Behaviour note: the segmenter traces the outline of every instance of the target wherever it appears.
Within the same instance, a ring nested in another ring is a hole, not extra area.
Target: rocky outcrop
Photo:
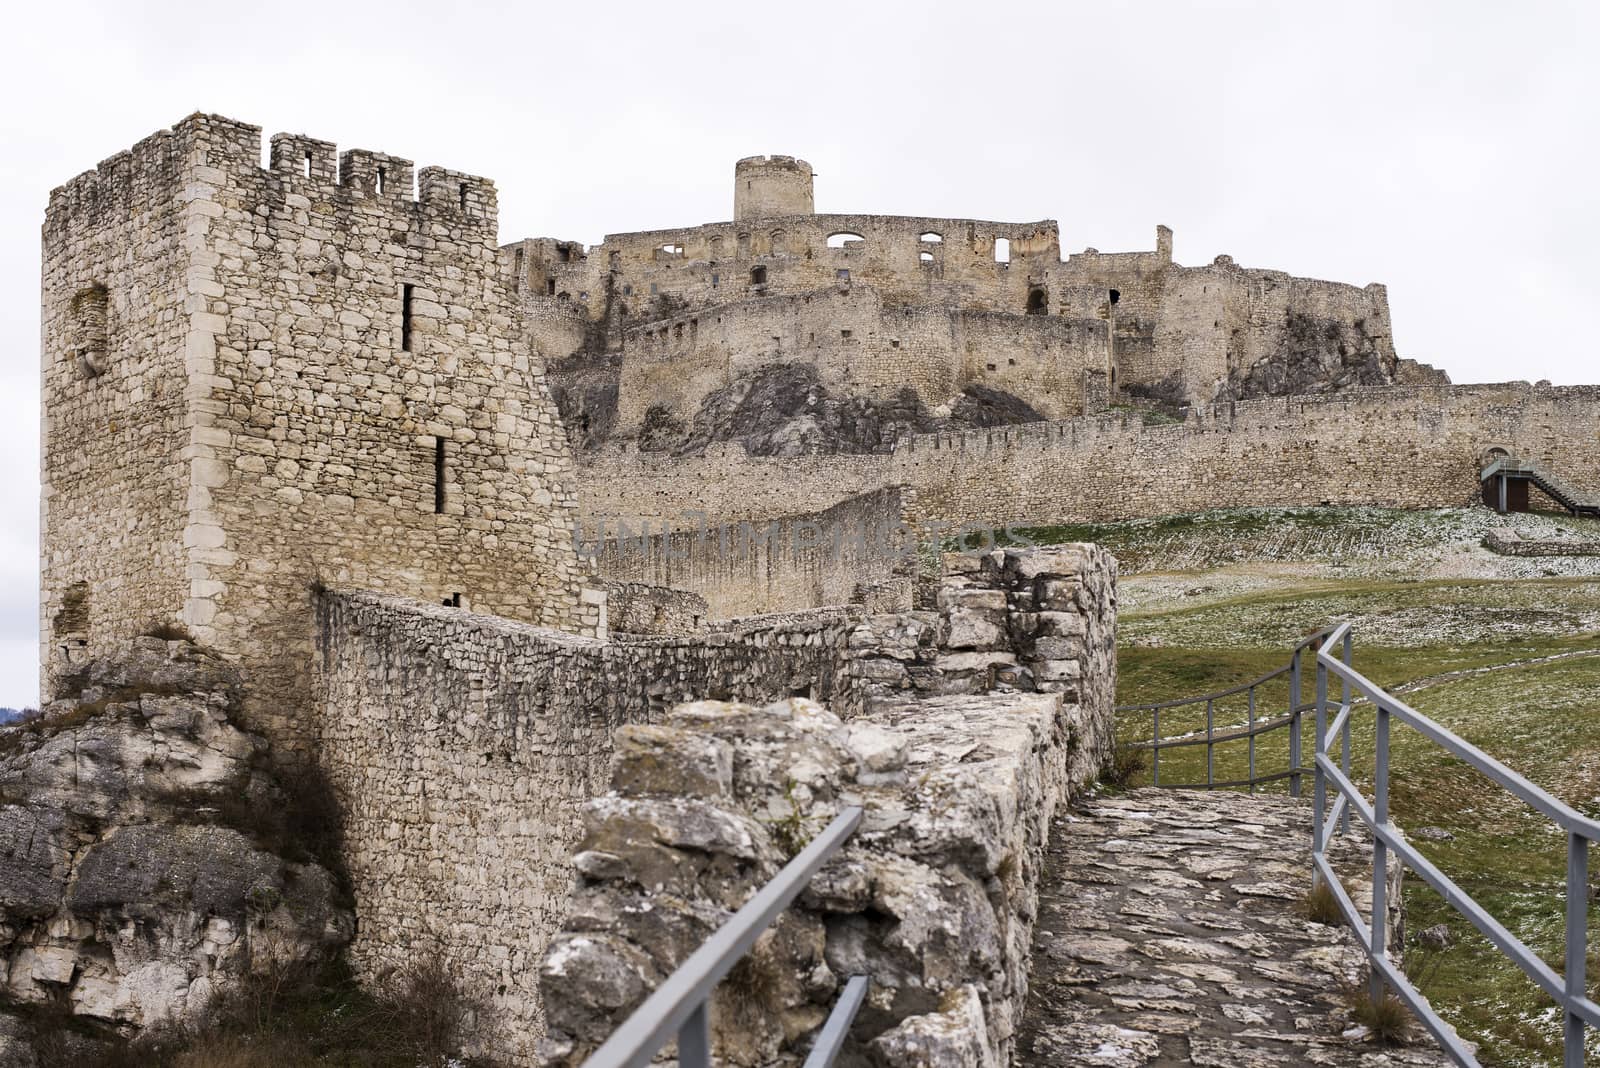
[[[32,723],[0,729],[0,944],[0,976],[6,1001],[70,1008],[72,1014],[126,1034],[192,1013],[220,986],[247,969],[319,959],[350,939],[354,920],[336,876],[308,850],[308,841],[332,840],[331,807],[318,812],[314,776],[273,773],[262,737],[241,730],[232,719],[241,683],[230,667],[186,642],[141,637],[107,657],[76,666],[64,680],[65,694]]]
[[[853,1052],[887,1068],[940,1065],[969,1068],[1007,1063],[1028,985],[1028,947],[1037,905],[1040,865],[1052,812],[1094,770],[1068,756],[1095,747],[1111,711],[1064,703],[1060,694],[993,693],[888,706],[845,723],[812,701],[791,698],[762,708],[708,701],[679,706],[659,725],[625,726],[617,732],[611,791],[584,806],[584,838],[574,858],[579,880],[564,925],[545,955],[540,982],[547,1015],[546,1064],[575,1067],[681,962],[846,805],[863,805],[866,814],[858,831],[718,989],[711,1016],[719,1063],[742,1066],[799,1064],[845,980],[868,975],[872,985],[854,1031],[862,1046]]]
[[[1226,388],[1214,399],[1220,401],[1252,399],[1269,396],[1298,396],[1340,391],[1357,387],[1420,384],[1449,384],[1448,375],[1427,365],[1396,358],[1386,335],[1375,333],[1366,320],[1316,316],[1300,312],[1289,312],[1277,334],[1279,344],[1273,354],[1247,367],[1232,367]]]
[[[816,367],[807,363],[768,363],[705,395],[691,423],[664,405],[647,408],[636,439],[641,451],[697,455],[716,444],[738,440],[752,456],[791,456],[833,452],[886,452],[903,434],[954,431],[1043,421],[1045,417],[1023,398],[974,383],[952,397],[948,403],[930,409],[909,386],[887,397],[842,393],[820,382]],[[580,449],[592,449],[612,439],[616,413],[619,365],[611,357],[598,361],[563,360],[559,387],[552,390],[571,438]]]

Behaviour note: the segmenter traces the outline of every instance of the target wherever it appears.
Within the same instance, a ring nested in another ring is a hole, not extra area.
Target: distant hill
[[[8,724],[22,719],[30,711],[10,708],[0,708],[0,725]]]

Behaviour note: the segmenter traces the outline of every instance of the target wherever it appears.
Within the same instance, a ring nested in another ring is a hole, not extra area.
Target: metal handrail
[[[1480,482],[1487,482],[1490,478],[1498,477],[1499,502],[1496,509],[1503,514],[1507,511],[1507,480],[1514,477],[1530,480],[1543,489],[1575,514],[1600,509],[1600,495],[1580,490],[1543,468],[1539,463],[1508,456],[1498,456],[1480,470]]]
[[[1589,844],[1600,840],[1600,823],[1565,804],[1463,739],[1383,690],[1351,666],[1351,623],[1343,623],[1331,632],[1316,653],[1316,720],[1312,832],[1315,877],[1329,887],[1347,924],[1354,930],[1371,966],[1369,994],[1376,1004],[1389,989],[1406,1004],[1458,1065],[1478,1066],[1474,1053],[1434,1012],[1406,975],[1386,956],[1388,865],[1391,853],[1403,867],[1410,867],[1556,1002],[1563,1015],[1564,1068],[1583,1068],[1585,1028],[1600,1027],[1600,1006],[1586,995],[1587,927]],[[1398,719],[1558,824],[1568,835],[1563,971],[1559,974],[1409,843],[1390,820],[1390,729]],[[1328,859],[1327,847],[1336,823],[1347,822],[1352,810],[1373,834],[1371,918],[1363,920]],[[1376,710],[1374,800],[1369,804],[1350,778],[1350,719],[1357,693]],[[1340,680],[1341,699],[1333,704],[1328,695],[1330,676]],[[1330,783],[1339,795],[1330,811],[1326,800]],[[1337,736],[1342,752],[1337,764],[1330,752]]]
[[[751,948],[760,935],[809,883],[813,875],[838,851],[862,821],[862,807],[846,807],[817,837],[764,886],[656,989],[584,1063],[584,1068],[645,1068],[675,1034],[680,1068],[711,1068],[709,1000],[717,984]],[[867,976],[852,976],[819,1034],[804,1068],[828,1068],[837,1056],[867,990]]]
[[[1152,722],[1150,742],[1122,742],[1123,749],[1148,750],[1152,755],[1152,786],[1173,789],[1197,788],[1216,789],[1247,787],[1253,793],[1257,786],[1288,778],[1290,796],[1301,796],[1303,769],[1301,755],[1302,715],[1316,707],[1304,700],[1302,658],[1336,628],[1330,625],[1302,639],[1292,647],[1290,662],[1249,682],[1202,695],[1157,702],[1118,706],[1116,713],[1150,712]],[[1160,760],[1163,749],[1206,746],[1206,780],[1202,783],[1162,783],[1160,775]],[[1256,770],[1256,738],[1281,728],[1289,731],[1289,770],[1259,775]],[[1165,739],[1161,735],[1161,712],[1176,708],[1204,704],[1206,708],[1206,728],[1203,734],[1194,732]],[[1239,740],[1248,740],[1248,774],[1245,779],[1217,780],[1215,773],[1215,747]],[[1258,722],[1257,689],[1265,684],[1288,674],[1290,691],[1288,708],[1279,716]],[[1219,734],[1215,720],[1215,702],[1241,694],[1248,695],[1247,719],[1245,728],[1226,728]]]

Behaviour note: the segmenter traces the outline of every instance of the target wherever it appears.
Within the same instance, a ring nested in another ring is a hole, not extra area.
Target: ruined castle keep
[[[813,213],[812,167],[802,160],[772,155],[737,162],[733,221],[611,236],[590,250],[575,242],[536,238],[510,246],[523,307],[552,366],[552,383],[570,431],[587,448],[609,440],[636,442],[643,451],[696,451],[713,440],[744,439],[754,452],[875,451],[911,431],[1073,417],[1120,402],[1165,407],[1411,381],[1448,381],[1442,374],[1395,356],[1386,290],[1292,277],[1282,272],[1237,267],[1227,255],[1194,269],[1174,263],[1172,230],[1157,226],[1154,251],[1105,254],[1091,248],[1063,259],[1057,223]],[[832,426],[805,394],[819,390],[850,408]],[[796,423],[784,429],[752,409],[760,401]]]

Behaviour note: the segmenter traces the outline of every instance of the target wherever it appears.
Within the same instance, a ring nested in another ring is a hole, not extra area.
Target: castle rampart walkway
[[[1346,927],[1316,924],[1302,917],[1300,901],[1310,884],[1310,804],[1288,797],[1143,789],[1084,802],[1058,818],[1052,831],[1034,943],[1031,986],[1019,1049],[1022,1065],[1126,1067],[1189,1065],[1246,1068],[1287,1065],[1445,1065],[1452,1062],[1425,1038],[1419,1047],[1379,1047],[1352,1030],[1348,991],[1364,990],[1365,960]]]

